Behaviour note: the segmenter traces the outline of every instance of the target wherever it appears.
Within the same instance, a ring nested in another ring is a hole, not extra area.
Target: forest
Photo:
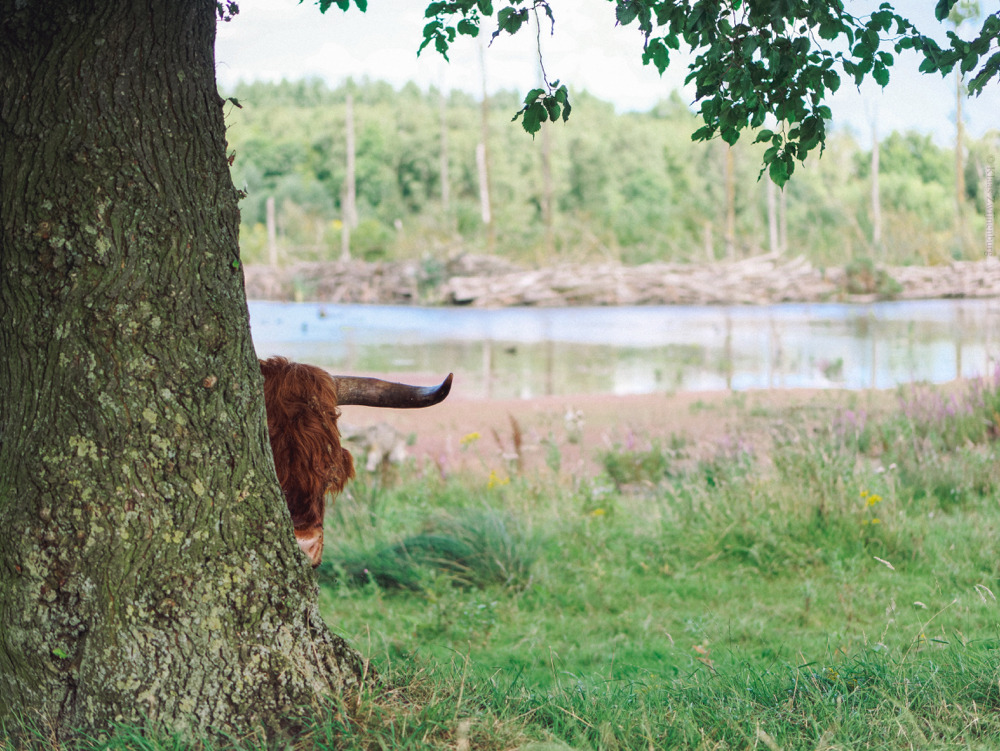
[[[691,142],[699,120],[676,91],[646,113],[616,113],[612,105],[581,92],[574,93],[574,115],[570,123],[546,123],[534,140],[510,119],[520,105],[517,93],[504,91],[483,101],[459,92],[423,91],[412,83],[398,89],[379,81],[348,82],[333,90],[319,79],[243,84],[227,94],[227,134],[235,184],[245,195],[242,201],[241,250],[245,263],[333,260],[348,255],[364,260],[433,259],[467,252],[488,253],[534,267],[553,262],[615,261],[630,265],[654,261],[693,262],[740,258],[771,251],[805,257],[819,268],[864,259],[898,265],[937,265],[957,259],[982,259],[984,246],[987,167],[1000,145],[1000,131],[942,146],[918,132],[880,134],[875,154],[857,134],[833,127],[823,155],[804,164],[782,191],[761,172],[763,146],[746,137],[731,148],[723,141]],[[353,162],[354,192],[348,190],[348,159]],[[268,199],[272,205],[271,233],[268,229]]]

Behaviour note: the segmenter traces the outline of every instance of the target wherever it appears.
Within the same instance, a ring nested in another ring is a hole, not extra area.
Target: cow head
[[[314,567],[319,565],[323,548],[323,522],[326,495],[336,496],[355,474],[351,454],[341,446],[338,427],[339,406],[350,405],[402,408],[416,408],[434,405],[446,398],[451,388],[452,374],[437,387],[418,387],[370,378],[332,376],[320,368],[275,357],[260,361],[269,434],[277,477],[283,490],[299,545]]]

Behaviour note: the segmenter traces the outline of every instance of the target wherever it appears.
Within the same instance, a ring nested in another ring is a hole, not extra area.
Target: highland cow
[[[332,376],[318,367],[289,361],[279,356],[261,360],[268,428],[276,472],[289,509],[297,542],[314,567],[320,564],[323,547],[323,523],[326,495],[337,496],[355,473],[352,455],[341,446],[337,422],[340,406],[349,405],[401,408],[427,407],[441,402],[450,392],[452,374],[436,387],[417,387],[370,378]]]

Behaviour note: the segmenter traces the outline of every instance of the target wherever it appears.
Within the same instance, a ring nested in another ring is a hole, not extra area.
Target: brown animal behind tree
[[[290,512],[297,542],[314,567],[320,565],[323,548],[323,521],[327,494],[337,496],[354,475],[354,466],[351,454],[341,446],[338,426],[339,406],[348,405],[399,408],[418,408],[436,405],[450,394],[452,374],[436,387],[418,387],[371,378],[332,376],[318,367],[289,361],[281,356],[260,361],[261,372],[265,379],[264,394],[269,434],[276,472]]]

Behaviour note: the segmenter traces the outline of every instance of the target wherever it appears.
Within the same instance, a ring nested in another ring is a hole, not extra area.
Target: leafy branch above
[[[694,140],[721,139],[733,145],[746,130],[756,131],[755,142],[769,143],[762,160],[773,181],[783,186],[800,162],[816,149],[823,150],[832,113],[825,101],[839,88],[844,77],[859,87],[867,77],[886,87],[897,55],[910,48],[923,56],[920,72],[947,74],[955,69],[972,74],[968,90],[975,95],[1000,74],[1000,12],[987,15],[976,38],[964,41],[955,30],[948,30],[946,47],[920,31],[887,1],[865,16],[849,14],[840,0],[608,0],[614,7],[614,25],[636,24],[642,35],[641,60],[663,73],[682,46],[695,55],[685,81],[695,86],[694,102],[704,124],[691,135]],[[497,17],[492,38],[521,32],[532,16],[543,12],[554,26],[554,14],[546,0],[437,0],[427,4],[420,52],[430,45],[445,58],[458,36],[477,37],[485,18]],[[567,86],[545,81],[544,88],[531,89],[513,119],[534,135],[546,120],[568,119],[571,109]],[[960,0],[939,0],[934,11],[938,21],[944,22]],[[334,3],[345,10],[351,0],[317,0],[323,11]],[[363,11],[367,0],[352,0]]]

